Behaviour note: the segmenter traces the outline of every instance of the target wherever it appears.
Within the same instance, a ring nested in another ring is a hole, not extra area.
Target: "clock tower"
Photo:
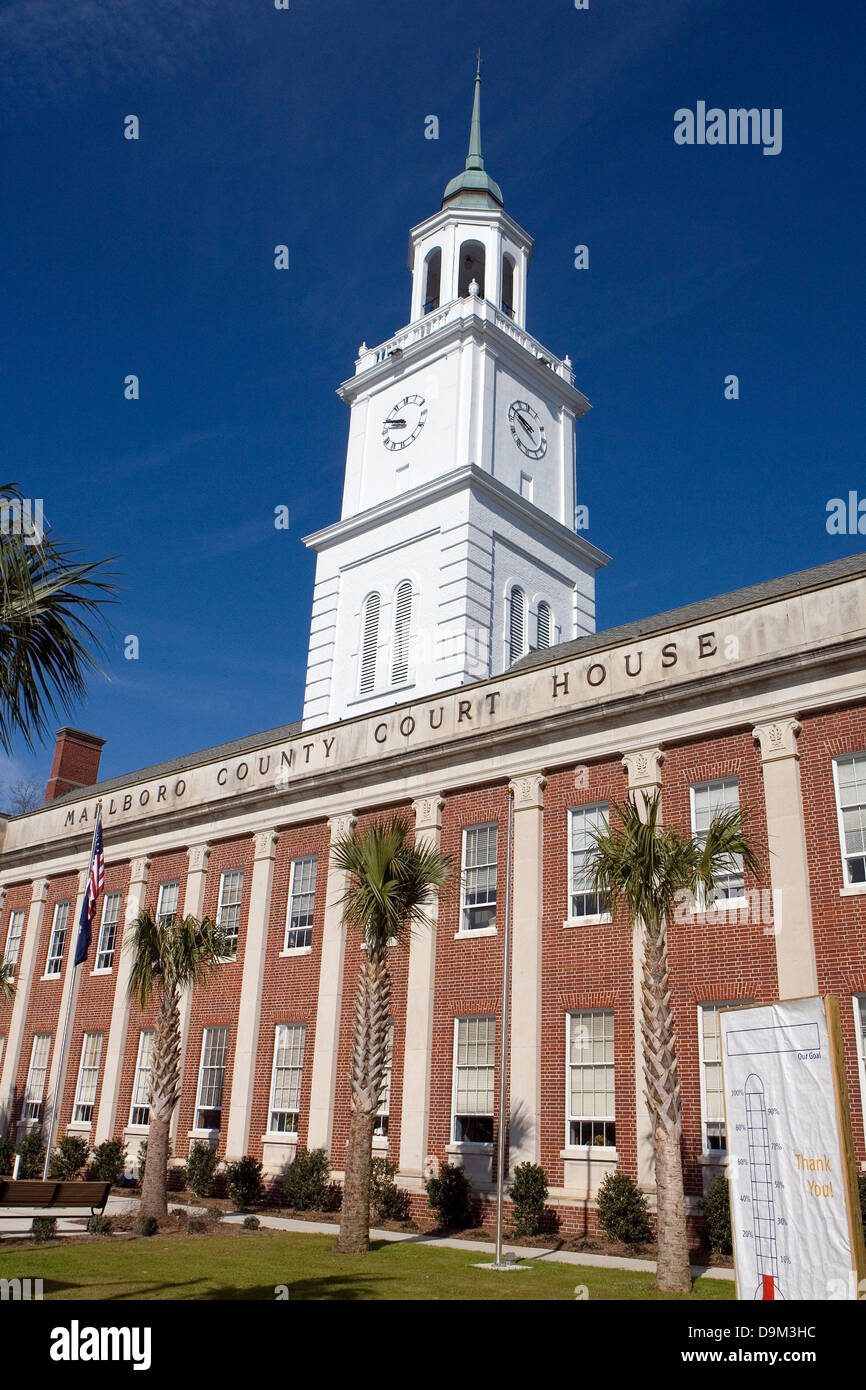
[[[337,389],[351,411],[341,519],[305,539],[317,561],[303,721],[306,729],[449,689],[502,672],[530,650],[595,632],[594,575],[610,558],[580,535],[577,526],[574,426],[590,405],[575,385],[569,358],[559,360],[526,331],[526,294],[532,239],[505,211],[500,187],[485,171],[481,148],[479,64],[465,168],[445,189],[440,210],[410,232],[411,311],[408,325],[374,349],[361,344],[354,375]]]

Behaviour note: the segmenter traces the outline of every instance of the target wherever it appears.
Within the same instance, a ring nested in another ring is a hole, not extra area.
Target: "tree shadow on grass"
[[[210,1289],[201,1298],[208,1301],[232,1300],[253,1301],[284,1301],[276,1299],[276,1287],[287,1287],[290,1301],[354,1301],[382,1297],[382,1287],[385,1283],[398,1281],[384,1279],[381,1275],[367,1277],[360,1275],[339,1275],[314,1278],[289,1279],[282,1285]]]

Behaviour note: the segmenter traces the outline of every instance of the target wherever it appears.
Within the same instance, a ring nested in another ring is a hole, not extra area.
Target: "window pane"
[[[714,816],[721,812],[739,809],[738,778],[727,778],[694,785],[692,789],[692,831],[702,845],[705,841],[707,831]],[[716,877],[716,887],[712,900],[734,899],[741,898],[745,891],[742,856],[732,855]],[[705,906],[711,906],[709,899]]]
[[[221,1120],[222,1094],[225,1070],[228,1030],[227,1025],[204,1029],[196,1122],[198,1128],[219,1129]]]
[[[455,1053],[454,1102],[454,1139],[472,1142],[492,1142],[494,1100],[495,1016],[461,1017],[457,1022]]]
[[[41,1118],[41,1111],[48,1070],[52,1038],[52,1034],[36,1034],[33,1039],[23,1111],[23,1118],[37,1120]]]
[[[700,1006],[700,1049],[702,1069],[704,1110],[703,1117],[705,1151],[726,1151],[725,1115],[721,1053],[721,1033],[719,1015],[722,1010],[740,1006],[751,1001],[707,1003]]]
[[[595,850],[595,834],[606,831],[608,822],[608,803],[598,803],[593,805],[573,808],[569,812],[570,826],[571,866],[570,916],[574,918],[604,915],[607,909],[602,895],[592,892],[592,866]]]
[[[614,1054],[614,1010],[589,1010],[568,1014],[569,1118],[569,1143],[573,1145],[610,1146],[615,1145],[615,1077]]]
[[[158,921],[162,924],[168,923],[177,913],[179,896],[179,881],[165,881],[160,886],[157,910]]]
[[[71,904],[67,901],[56,904],[53,921],[48,956],[45,975],[59,975],[61,971],[69,920]]]
[[[464,839],[462,885],[463,889],[463,930],[475,930],[494,925],[497,887],[497,854],[498,822],[465,828]]]
[[[835,759],[841,827],[842,849],[847,884],[866,882],[866,752]]]
[[[11,967],[16,967],[19,959],[21,942],[23,935],[25,916],[25,910],[16,910],[11,913],[4,956],[7,964]]]
[[[130,1118],[130,1125],[149,1125],[150,1109],[151,1071],[154,1034],[153,1030],[143,1030],[140,1034],[139,1048]]]
[[[305,1024],[281,1024],[276,1027],[269,1125],[270,1132],[297,1132],[303,1067],[305,1036]]]
[[[243,892],[244,874],[242,868],[225,872],[221,875],[220,892],[217,916],[217,925],[224,931],[226,940],[225,952],[227,957],[232,956],[236,953],[238,940],[241,905]]]
[[[309,947],[312,942],[312,936],[317,868],[317,856],[310,856],[292,861],[287,915],[285,949],[289,950]]]
[[[113,966],[122,897],[121,893],[109,893],[104,897],[98,945],[95,963],[95,969],[109,969]]]

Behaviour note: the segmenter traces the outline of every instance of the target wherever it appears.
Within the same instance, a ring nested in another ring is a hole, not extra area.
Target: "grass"
[[[653,1289],[654,1275],[536,1261],[529,1273],[497,1273],[475,1268],[473,1262],[491,1258],[480,1252],[433,1248],[409,1242],[376,1242],[368,1256],[338,1256],[331,1236],[261,1231],[247,1235],[140,1239],[114,1243],[110,1241],[0,1251],[0,1277],[43,1278],[45,1299],[104,1300],[142,1299],[185,1300],[237,1299],[274,1301],[276,1285],[288,1286],[290,1300],[574,1300],[577,1285],[585,1285],[591,1300],[651,1300],[666,1297]],[[733,1281],[698,1279],[691,1299],[724,1300],[734,1298]]]

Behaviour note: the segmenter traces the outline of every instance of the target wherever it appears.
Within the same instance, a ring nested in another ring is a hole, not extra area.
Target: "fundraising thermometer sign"
[[[846,1143],[847,1103],[838,1043],[836,1001],[810,998],[722,1011],[720,1018],[734,1253],[739,1299],[855,1299],[862,1245],[852,1220],[852,1178],[850,1154]]]

